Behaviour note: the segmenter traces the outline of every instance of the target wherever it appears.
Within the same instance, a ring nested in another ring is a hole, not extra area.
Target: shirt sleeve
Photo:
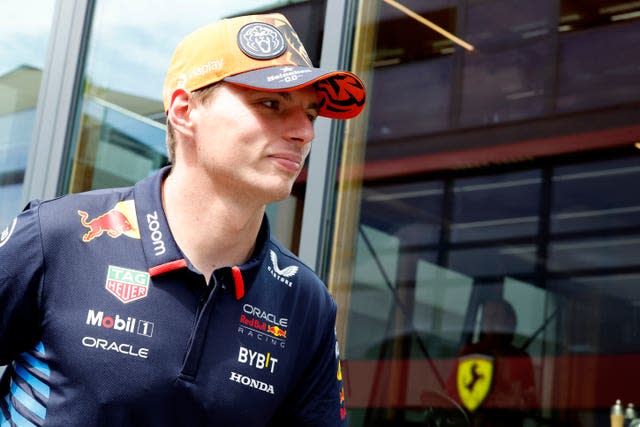
[[[43,259],[38,214],[38,202],[32,202],[24,211],[0,231],[0,365],[8,364],[19,354],[33,347],[39,341],[39,323],[38,299],[43,267]]]
[[[309,366],[293,395],[293,400],[284,406],[289,408],[269,424],[270,426],[339,427],[347,426],[347,418],[339,349],[335,329],[336,304],[331,300],[332,311],[324,328],[320,345]]]

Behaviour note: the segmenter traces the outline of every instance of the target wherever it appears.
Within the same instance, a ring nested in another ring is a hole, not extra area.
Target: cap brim
[[[364,84],[355,74],[345,71],[332,71],[316,68],[297,66],[279,66],[258,69],[230,76],[223,79],[224,81],[252,89],[267,91],[290,91],[299,89],[313,84],[319,97],[319,115],[326,117],[338,119],[348,119],[356,116],[364,109],[366,94]]]

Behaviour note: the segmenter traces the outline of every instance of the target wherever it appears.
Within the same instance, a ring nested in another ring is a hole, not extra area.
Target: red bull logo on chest
[[[105,287],[108,291],[122,302],[127,303],[145,298],[148,294],[150,276],[148,272],[134,270],[110,265],[108,268],[107,278]]]
[[[88,242],[105,234],[112,238],[117,238],[124,234],[129,237],[139,239],[140,237],[135,210],[135,205],[133,200],[117,202],[114,208],[89,220],[89,215],[86,211],[78,210],[77,212],[80,217],[81,225],[89,229],[82,237],[83,242]]]

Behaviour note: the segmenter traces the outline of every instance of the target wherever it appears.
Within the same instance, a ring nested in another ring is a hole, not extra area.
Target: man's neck
[[[253,251],[264,213],[264,205],[249,205],[241,198],[230,196],[221,192],[215,192],[187,170],[178,170],[174,169],[165,180],[162,187],[163,204],[168,223],[177,244],[190,261],[205,277],[208,282],[212,272],[219,267],[242,264],[249,258]]]

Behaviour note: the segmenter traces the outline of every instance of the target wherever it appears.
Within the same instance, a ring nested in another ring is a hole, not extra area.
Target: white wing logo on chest
[[[273,269],[276,274],[280,276],[288,278],[292,277],[296,274],[298,270],[298,266],[289,266],[282,269],[278,268],[278,261],[276,253],[272,249],[270,252],[270,256],[272,263]]]
[[[17,218],[14,218],[10,226],[8,226],[3,230],[2,231],[0,235],[0,247],[4,246],[6,244],[14,230],[17,222]]]

